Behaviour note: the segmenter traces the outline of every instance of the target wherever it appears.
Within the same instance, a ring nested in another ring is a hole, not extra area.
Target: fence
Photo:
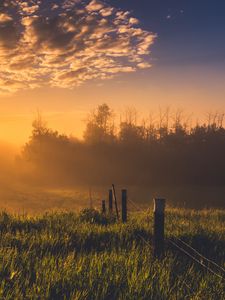
[[[225,270],[224,268],[208,258],[207,258],[198,251],[184,241],[176,237],[165,239],[164,225],[165,223],[165,207],[166,203],[165,199],[157,198],[154,201],[153,216],[154,214],[153,231],[153,244],[151,244],[138,233],[138,237],[148,246],[152,248],[153,256],[156,259],[161,259],[165,257],[165,245],[166,243],[186,256],[194,262],[200,265],[206,270],[222,280],[225,280]],[[127,197],[127,190],[123,189],[121,192],[121,222],[126,223],[128,219],[128,203],[138,211],[143,211],[139,206]],[[118,201],[114,184],[113,184],[111,189],[109,190],[108,209],[109,214],[113,214],[113,207],[115,206],[117,220],[120,220],[120,217]],[[102,213],[105,214],[106,212],[106,201],[102,199]]]

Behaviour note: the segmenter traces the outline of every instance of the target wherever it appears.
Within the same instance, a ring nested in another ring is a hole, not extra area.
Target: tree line
[[[191,125],[191,121],[184,117],[183,112],[178,110],[175,114],[171,115],[169,109],[160,110],[157,121],[151,116],[145,120],[139,121],[137,110],[128,108],[118,122],[116,115],[107,104],[101,104],[93,111],[88,116],[82,140],[62,134],[48,127],[40,114],[36,118],[33,123],[33,129],[31,137],[24,147],[19,161],[21,168],[27,165],[31,167],[36,180],[41,180],[45,182],[61,184],[108,184],[116,181],[121,184],[144,185],[217,185],[224,185],[225,181],[225,129],[223,125],[224,114],[208,114],[206,122]]]

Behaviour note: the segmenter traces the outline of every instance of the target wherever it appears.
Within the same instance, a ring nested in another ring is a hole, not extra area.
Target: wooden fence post
[[[155,258],[163,258],[164,256],[164,223],[165,215],[164,217],[165,205],[165,199],[154,199],[154,226],[153,245],[153,254]]]
[[[113,210],[113,196],[112,189],[110,189],[109,192],[109,213],[112,214]]]
[[[117,218],[118,221],[119,219],[119,213],[118,209],[117,200],[115,189],[115,187],[113,183],[112,186],[113,195],[115,203],[115,207]]]
[[[106,207],[105,200],[102,200],[102,213],[105,214],[106,212]]]
[[[122,191],[122,222],[125,223],[127,222],[127,191],[128,190],[124,189]]]

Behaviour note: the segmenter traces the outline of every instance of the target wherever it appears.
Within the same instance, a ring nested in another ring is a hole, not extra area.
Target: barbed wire
[[[140,238],[141,238],[142,241],[148,246],[152,249],[153,247],[144,237],[139,234],[135,234]],[[183,283],[187,288],[193,292],[192,288],[186,283],[185,279],[183,279]],[[180,275],[174,271],[172,272],[178,277],[180,277]]]
[[[132,206],[133,204],[133,207],[137,210],[141,212],[143,212],[143,209],[139,207],[141,206],[139,206],[132,201],[132,200],[128,198],[127,200]]]
[[[189,248],[203,259],[212,264],[218,268],[223,272],[224,272],[224,276],[225,274],[225,269],[219,265],[215,262],[209,259],[204,256],[194,248],[179,238],[174,238],[176,239],[182,243],[187,247]]]
[[[139,234],[135,234],[140,238],[141,238],[144,243],[151,248],[153,248],[151,244],[142,236]]]
[[[199,259],[192,255],[189,251],[185,250],[182,246],[180,246],[174,241],[170,239],[168,239],[169,244],[170,243],[178,249],[185,254],[190,258],[216,276],[224,281],[225,269],[213,261],[209,259],[204,256],[191,246],[182,240],[174,237],[175,240],[181,243],[187,247],[187,248],[192,250],[193,252],[199,256]],[[223,276],[217,273],[204,263],[206,260],[209,264],[210,263],[223,272]],[[143,210],[138,204],[134,203],[131,199],[127,199],[127,202],[131,204],[137,211],[143,212]],[[139,234],[136,234],[146,245],[152,248],[152,246],[144,237]],[[190,289],[191,289],[190,285],[189,287],[184,281],[184,284]],[[201,257],[201,261],[200,259]]]
[[[184,253],[190,258],[205,268],[219,278],[223,280],[224,278],[224,277],[218,274],[212,270],[212,269],[207,266],[201,261],[196,258],[188,252],[178,245],[176,243],[170,239],[168,239],[168,240],[171,244],[177,248],[182,252]]]

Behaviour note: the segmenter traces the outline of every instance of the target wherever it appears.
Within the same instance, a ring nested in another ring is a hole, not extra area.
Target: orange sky
[[[160,106],[164,108],[170,106],[172,110],[183,109],[189,115],[193,114],[193,123],[197,118],[203,120],[206,113],[210,111],[225,111],[224,26],[223,3],[221,7],[206,0],[204,7],[199,3],[189,1],[170,4],[160,1],[144,0],[141,6],[136,0],[116,1],[82,0],[74,1],[14,1],[2,0],[2,9],[0,15],[0,141],[6,141],[12,144],[22,145],[27,141],[32,129],[31,125],[37,111],[40,111],[50,127],[66,134],[81,137],[85,124],[84,120],[90,110],[105,102],[119,114],[128,106],[136,107],[142,116],[147,116],[150,111],[157,112]]]
[[[223,78],[219,74],[205,68],[191,68],[170,69],[153,67],[148,71],[142,71],[137,74],[121,75],[112,80],[93,82],[87,83],[80,87],[72,90],[56,88],[46,89],[38,89],[20,92],[6,97],[0,96],[0,140],[9,142],[13,144],[21,145],[26,142],[31,132],[31,125],[32,121],[35,117],[37,110],[41,111],[49,126],[63,133],[70,134],[81,137],[85,124],[85,119],[89,111],[94,108],[99,104],[106,102],[119,114],[128,106],[136,107],[142,116],[147,116],[150,111],[157,112],[159,106],[163,107],[170,106],[172,110],[178,108],[183,108],[187,114],[193,114],[193,121],[197,118],[202,119],[207,112],[225,109],[224,101],[225,89],[223,83]]]

